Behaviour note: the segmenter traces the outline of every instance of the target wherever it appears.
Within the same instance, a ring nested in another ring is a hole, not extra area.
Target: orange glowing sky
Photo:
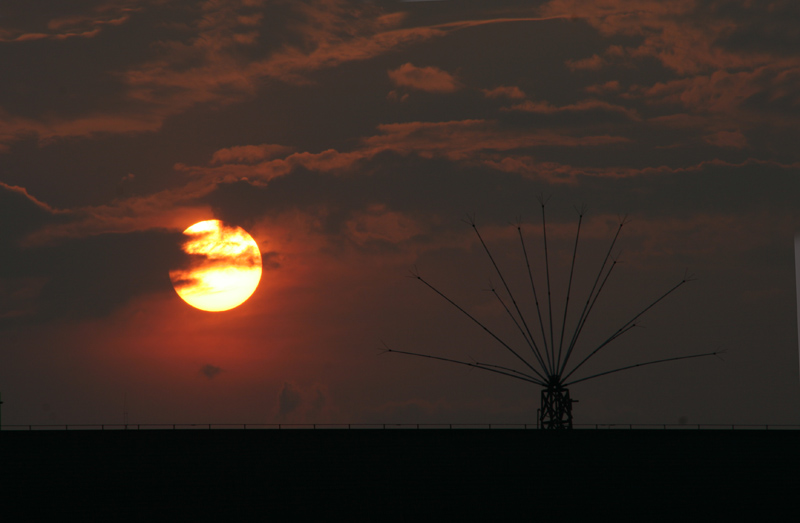
[[[354,422],[529,423],[537,416],[538,388],[435,362],[382,354],[383,343],[394,349],[511,367],[518,362],[481,329],[407,274],[415,270],[514,348],[525,341],[488,289],[501,283],[464,218],[473,215],[524,312],[536,311],[515,227],[521,222],[537,288],[544,284],[540,197],[548,198],[548,243],[556,337],[563,313],[578,207],[587,204],[569,309],[580,311],[621,215],[630,218],[612,255],[620,257],[579,343],[603,339],[688,271],[698,278],[645,316],[643,323],[580,369],[590,373],[648,360],[727,349],[724,363],[715,358],[667,367],[652,366],[575,386],[576,422],[800,423],[793,238],[800,228],[800,46],[798,1],[604,0],[497,0],[490,2],[402,2],[394,0],[224,0],[185,2],[150,0],[0,0],[0,383],[4,423],[118,423],[125,402],[132,422]]]

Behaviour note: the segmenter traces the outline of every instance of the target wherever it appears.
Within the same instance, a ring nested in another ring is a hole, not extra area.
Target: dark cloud
[[[314,396],[311,400],[309,406],[308,415],[310,419],[318,419],[322,413],[326,403],[326,397],[322,390],[315,388],[314,392]]]
[[[24,2],[9,0],[4,7],[4,18],[0,27],[0,41],[21,43],[39,40],[66,40],[72,38],[91,38],[97,36],[106,26],[117,26],[126,23],[130,17],[129,13],[136,10],[132,1],[111,2],[103,1],[74,1],[67,10],[57,2],[41,2],[45,5],[34,13],[24,8]]]
[[[297,208],[319,215],[322,225],[321,231],[331,235],[341,234],[347,221],[357,212],[377,203],[386,205],[387,209],[421,216],[458,217],[467,212],[483,212],[483,218],[500,224],[535,207],[536,197],[547,186],[548,178],[540,178],[547,165],[526,167],[525,178],[474,166],[461,166],[442,160],[398,156],[392,153],[384,153],[361,165],[356,173],[346,177],[336,176],[299,169],[264,186],[244,181],[220,184],[202,200],[211,205],[217,214],[234,223],[246,223],[262,216],[274,217]],[[736,214],[766,212],[795,213],[794,195],[800,191],[799,165],[749,160],[738,164],[716,161],[674,168],[664,166],[642,169],[610,168],[596,171],[564,164],[563,172],[573,177],[576,183],[548,189],[558,194],[560,200],[573,203],[585,201],[600,213],[630,212],[652,217],[679,214],[708,213]]]
[[[0,272],[0,277],[9,282],[31,280],[43,282],[38,290],[36,311],[31,319],[63,318],[68,317],[105,316],[134,297],[150,293],[166,292],[171,289],[168,275],[170,267],[184,263],[184,257],[179,248],[183,235],[162,230],[123,234],[105,234],[76,239],[67,239],[59,243],[4,250],[5,261]]]
[[[0,242],[6,254],[10,254],[10,250],[18,248],[18,243],[31,233],[47,225],[68,221],[67,213],[59,213],[44,203],[39,201],[28,193],[24,188],[8,185],[0,182]]]
[[[285,381],[278,397],[278,415],[280,419],[285,419],[297,410],[301,403],[301,399],[299,391],[291,384]]]
[[[718,15],[734,22],[734,26],[730,33],[720,38],[720,44],[732,51],[758,52],[773,53],[779,56],[796,56],[800,45],[800,28],[798,24],[800,17],[800,6],[790,0],[781,0],[766,3],[758,2],[736,2],[708,3],[718,10]]]
[[[205,364],[200,370],[200,374],[201,374],[210,380],[218,376],[223,370],[223,369],[217,366],[210,364]]]
[[[485,169],[465,167],[457,168],[447,161],[400,157],[392,153],[382,153],[379,157],[363,166],[359,173],[348,177],[340,177],[299,169],[290,176],[275,179],[266,186],[258,186],[244,181],[221,184],[203,200],[214,208],[216,214],[235,224],[251,221],[260,216],[275,216],[299,208],[320,218],[320,232],[333,236],[341,234],[347,222],[355,212],[364,210],[376,203],[386,204],[388,209],[415,214],[434,213],[439,216],[462,216],[464,212],[485,209],[505,193],[502,180],[529,187],[523,194],[517,193],[517,201],[532,197],[541,186],[533,182],[487,173]]]

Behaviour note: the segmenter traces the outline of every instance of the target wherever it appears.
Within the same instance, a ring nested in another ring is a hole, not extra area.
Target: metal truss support
[[[557,383],[549,386],[541,391],[540,427],[543,429],[573,429],[572,403],[574,402],[569,395],[569,390]]]

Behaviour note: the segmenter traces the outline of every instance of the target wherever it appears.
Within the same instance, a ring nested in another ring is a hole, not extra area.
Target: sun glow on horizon
[[[228,227],[218,220],[207,220],[196,223],[183,232],[188,238],[182,246],[183,251],[192,256],[195,260],[188,269],[172,270],[169,274],[175,291],[185,302],[194,307],[206,311],[218,312],[232,309],[240,305],[250,297],[258,286],[262,273],[262,258],[257,244],[245,230],[239,227]]]

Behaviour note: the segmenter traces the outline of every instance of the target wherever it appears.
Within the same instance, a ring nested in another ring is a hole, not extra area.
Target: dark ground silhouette
[[[721,509],[736,510],[747,505],[769,511],[796,498],[800,466],[800,431],[646,430],[580,430],[557,432],[522,430],[361,430],[280,430],[4,431],[0,433],[3,515],[27,515],[33,521],[44,509],[102,519],[162,515],[236,517],[246,515],[295,520],[313,515],[344,516],[346,520],[422,520],[430,518],[485,520],[513,517],[528,520],[571,520],[577,516],[638,515],[642,521],[667,513],[715,520]]]

